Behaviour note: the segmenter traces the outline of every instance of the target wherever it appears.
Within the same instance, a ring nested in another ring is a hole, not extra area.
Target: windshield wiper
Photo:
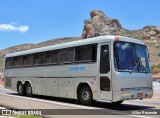
[[[142,66],[146,74],[147,73],[148,75],[148,72],[146,68],[145,68],[143,64],[141,64],[141,68]]]
[[[130,70],[129,71],[131,74],[135,69],[135,68],[141,63],[137,62],[135,66]]]
[[[147,70],[142,63],[141,59],[138,57],[137,58],[136,64],[130,71],[131,74],[135,69],[135,68],[139,66],[139,67],[143,67],[143,68],[146,74],[147,72],[148,74]]]

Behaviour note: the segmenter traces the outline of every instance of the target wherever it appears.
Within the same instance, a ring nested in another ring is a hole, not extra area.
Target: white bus
[[[32,96],[33,94],[40,95],[60,97],[67,98],[75,99],[79,100],[81,104],[88,105],[95,101],[99,101],[104,100],[119,104],[125,100],[151,98],[152,96],[152,76],[150,68],[149,63],[147,48],[142,41],[135,39],[119,36],[102,36],[98,37],[59,44],[45,47],[7,54],[5,57],[5,88],[7,88],[16,91],[21,95]]]

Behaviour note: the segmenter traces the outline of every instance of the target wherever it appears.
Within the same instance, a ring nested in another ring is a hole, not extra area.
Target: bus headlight
[[[122,92],[122,97],[131,97],[131,93],[129,92],[124,92],[123,94]]]

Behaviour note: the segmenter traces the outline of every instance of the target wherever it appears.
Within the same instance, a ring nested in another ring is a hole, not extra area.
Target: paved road
[[[135,100],[125,101],[122,105],[118,106],[115,106],[108,102],[104,102],[102,101],[96,102],[91,106],[87,106],[79,105],[75,103],[75,100],[65,99],[52,97],[40,96],[35,96],[31,98],[19,96],[17,93],[6,89],[2,87],[0,87],[0,105],[15,109],[47,109],[46,111],[42,110],[42,114],[46,117],[55,117],[53,118],[62,117],[68,118],[73,117],[80,117],[95,118],[100,117],[104,118],[108,117],[111,118],[115,117],[122,118],[132,117],[151,118],[155,117],[154,118],[159,117],[158,115],[152,116],[154,115],[145,115],[131,114],[134,112],[138,111],[140,112],[145,111],[149,111],[153,110],[160,109],[160,99],[155,99],[139,100]],[[79,115],[82,114],[84,115]]]

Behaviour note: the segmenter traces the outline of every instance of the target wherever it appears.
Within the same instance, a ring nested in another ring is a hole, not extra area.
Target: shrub
[[[152,70],[152,72],[153,74],[160,73],[160,68],[158,67],[154,67]]]

